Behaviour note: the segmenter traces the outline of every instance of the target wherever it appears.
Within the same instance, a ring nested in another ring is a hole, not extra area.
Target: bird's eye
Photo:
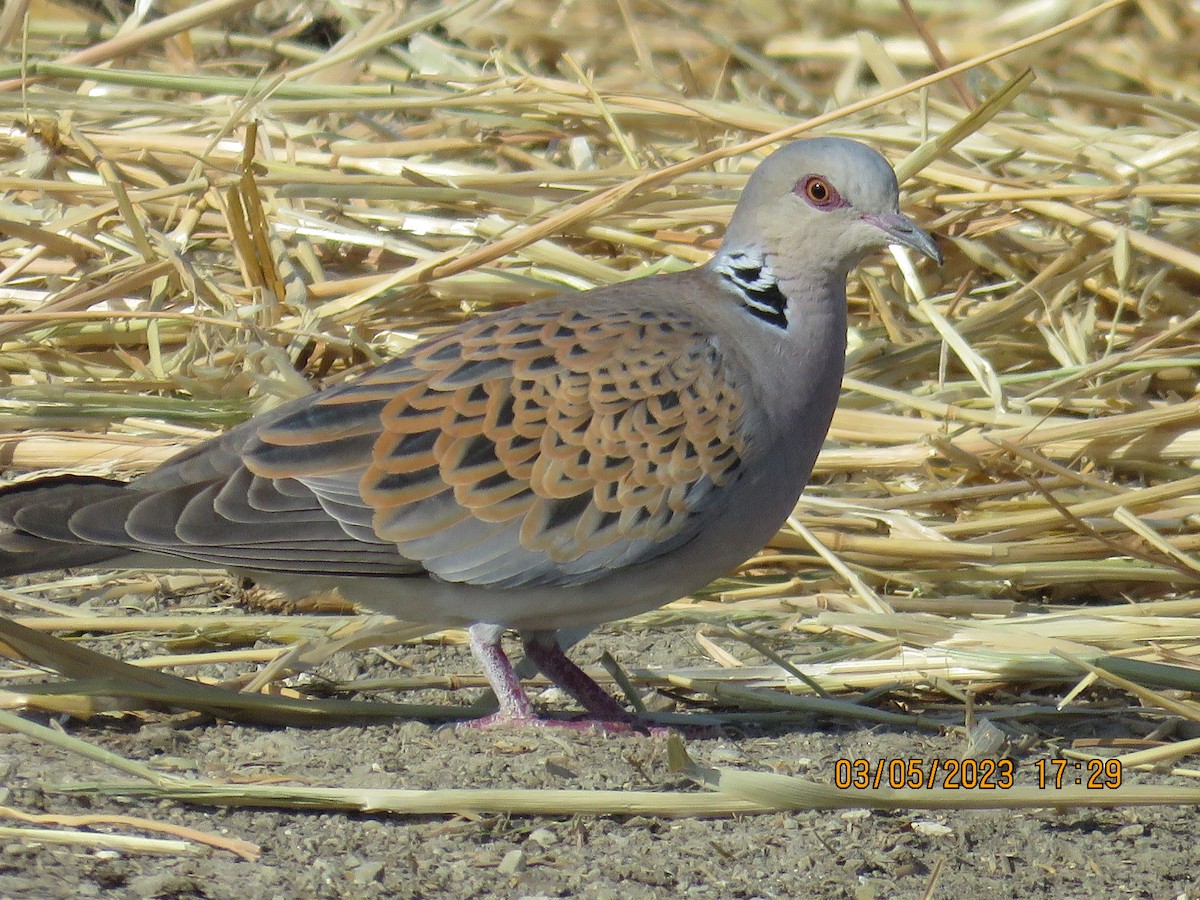
[[[816,175],[809,175],[799,181],[793,191],[817,209],[828,209],[846,204],[836,190],[824,177]]]

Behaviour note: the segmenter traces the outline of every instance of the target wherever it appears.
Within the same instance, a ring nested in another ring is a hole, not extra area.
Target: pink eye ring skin
[[[848,206],[848,204],[827,179],[819,175],[811,174],[805,176],[798,181],[793,189],[793,193],[802,198],[816,209],[826,210]]]

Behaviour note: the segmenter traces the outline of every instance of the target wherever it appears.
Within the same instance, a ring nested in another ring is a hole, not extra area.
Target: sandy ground
[[[257,843],[263,856],[254,863],[206,847],[191,855],[148,855],[0,839],[0,897],[331,897],[832,898],[921,897],[994,897],[1194,897],[1200,860],[1192,808],[957,813],[840,811],[679,820],[638,817],[399,816],[204,808],[176,803],[56,794],[55,785],[120,778],[110,770],[11,733],[0,733],[0,797],[4,805],[33,813],[123,813],[192,827]],[[102,725],[63,722],[66,731],[130,758],[223,781],[284,779],[295,783],[347,787],[510,787],[703,791],[686,777],[668,771],[664,737],[550,731],[476,732],[415,722],[321,729],[276,729],[215,723],[180,725],[180,719],[155,714]],[[783,730],[732,730],[686,739],[696,762],[831,780],[837,757],[958,757],[963,738],[816,722]],[[586,662],[605,647],[631,666],[702,659],[687,627],[654,631],[608,628],[588,640],[575,655]],[[437,666],[466,673],[473,668],[464,648],[437,649]],[[361,674],[387,674],[379,660],[347,658],[331,665]],[[1025,778],[1046,744],[1036,741],[1014,759]],[[428,647],[412,650],[418,664],[433,657]]]

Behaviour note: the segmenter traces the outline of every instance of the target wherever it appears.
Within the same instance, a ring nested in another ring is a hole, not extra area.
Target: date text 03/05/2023
[[[960,759],[883,758],[876,760],[861,758],[841,758],[835,761],[833,785],[839,789],[920,789],[1007,790],[1018,785],[1016,764],[1009,759]],[[1031,779],[1022,782],[1044,789],[1058,789],[1073,785],[1099,790],[1120,788],[1122,781],[1122,766],[1118,759],[1096,759],[1076,760],[1053,758],[1036,760],[1031,767]]]

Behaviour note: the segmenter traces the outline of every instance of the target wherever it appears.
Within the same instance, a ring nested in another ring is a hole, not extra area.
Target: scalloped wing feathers
[[[744,399],[710,332],[673,305],[640,306],[621,296],[580,309],[568,297],[466,323],[353,382],[291,403],[248,421],[124,487],[110,484],[71,492],[70,503],[24,505],[11,524],[48,541],[84,540],[94,545],[152,551],[233,567],[319,574],[404,575],[428,572],[446,581],[498,587],[581,584],[672,551],[718,517],[746,460]]]
[[[499,586],[582,583],[672,550],[690,537],[739,471],[745,451],[740,395],[708,334],[679,312],[620,310],[595,313],[562,305],[474,321],[345,387],[322,396],[260,429],[244,453],[246,467],[261,478],[290,479],[308,487],[332,518],[362,527],[369,513],[372,532],[444,580]]]

